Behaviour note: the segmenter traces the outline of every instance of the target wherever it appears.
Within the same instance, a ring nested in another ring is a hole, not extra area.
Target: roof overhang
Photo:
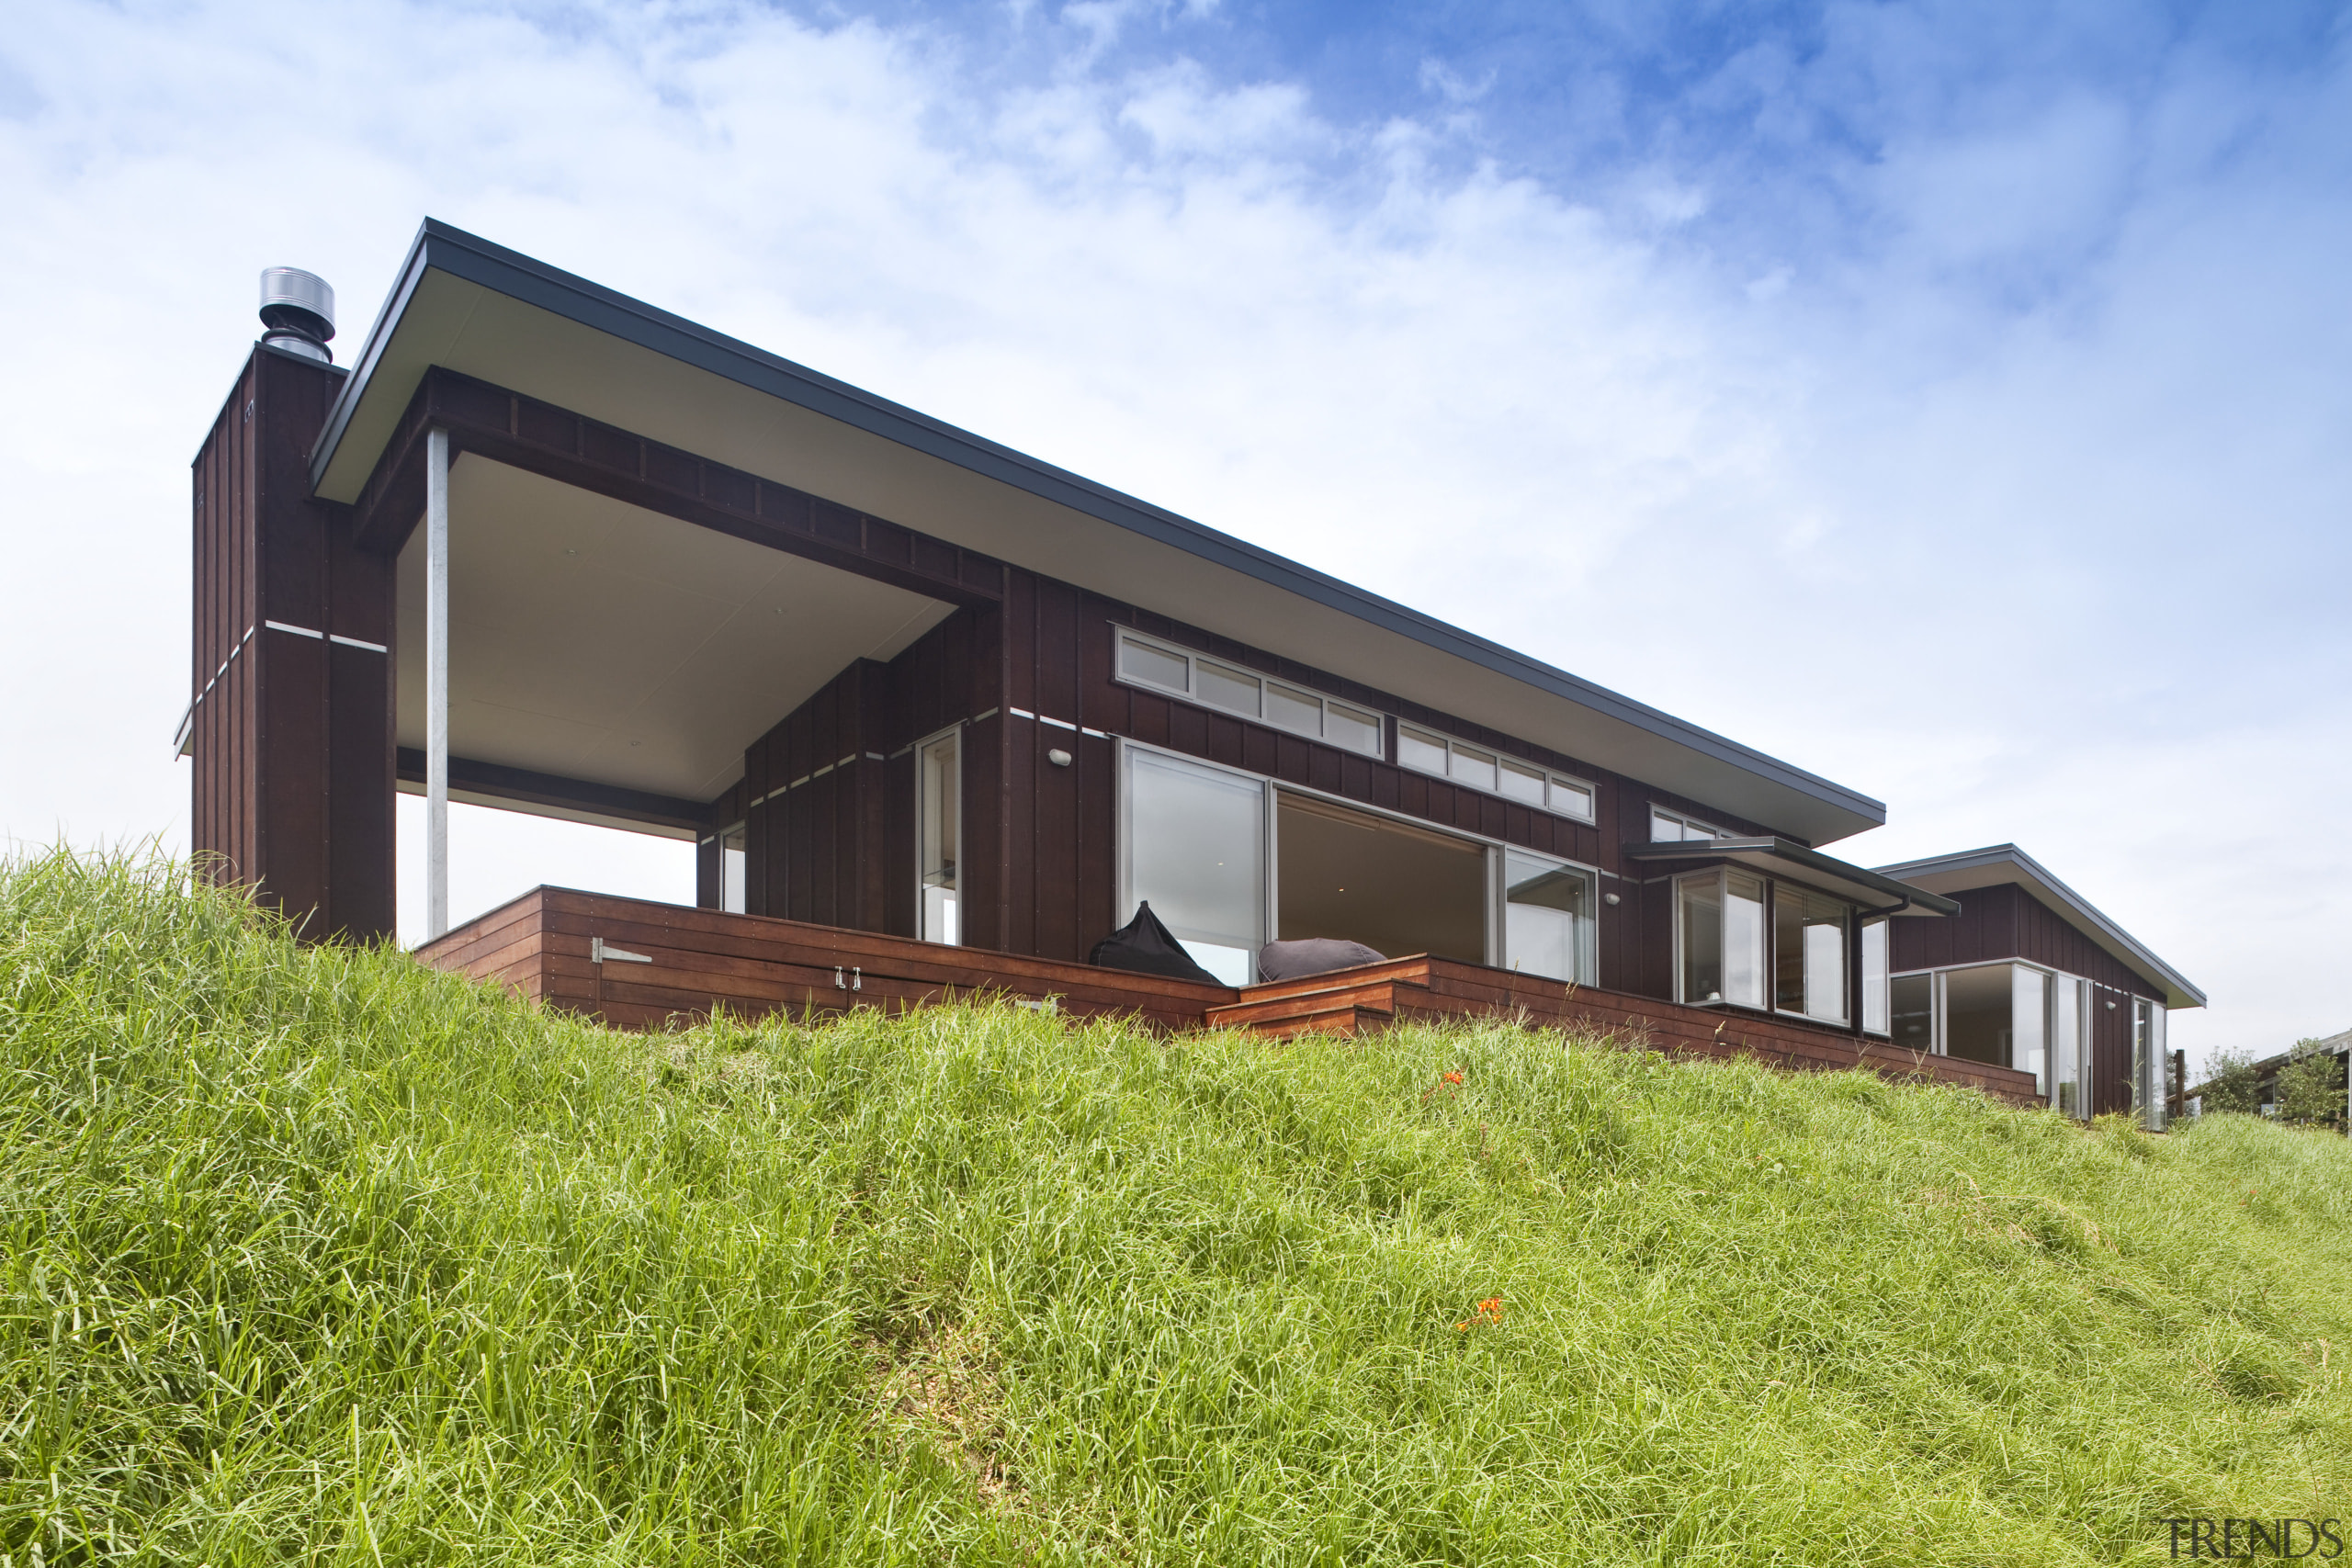
[[[426,369],[442,366],[857,510],[1524,739],[1818,844],[1883,823],[1880,802],[1362,589],[432,220],[426,221],[334,406],[311,463],[319,494],[350,502],[368,480]]]
[[[1792,880],[1855,903],[1871,914],[1944,917],[1957,914],[1961,906],[1939,894],[1836,858],[1783,838],[1760,836],[1695,840],[1637,842],[1623,846],[1627,860],[1698,867],[1720,863],[1738,864],[1760,873]]]
[[[2167,1008],[2181,1009],[2206,1006],[2206,994],[2015,845],[2005,844],[1881,867],[1879,873],[1944,895],[2015,883],[2119,961],[2164,990]]]

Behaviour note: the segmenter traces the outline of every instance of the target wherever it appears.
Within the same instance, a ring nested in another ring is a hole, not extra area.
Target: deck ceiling
[[[450,480],[450,750],[454,756],[699,801],[712,798],[741,776],[744,749],[856,658],[890,659],[953,611],[951,605],[468,454],[453,463]],[[424,732],[424,532],[417,530],[399,558],[398,743],[422,748]]]
[[[441,224],[428,222],[311,458],[319,494],[347,502],[359,493],[425,370],[439,365],[954,543],[1612,769],[1817,845],[1882,823],[1879,801],[1361,589]]]

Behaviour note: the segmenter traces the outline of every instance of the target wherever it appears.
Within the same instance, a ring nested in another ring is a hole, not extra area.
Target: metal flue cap
[[[333,289],[326,282],[310,272],[289,267],[269,267],[260,276],[260,315],[268,331],[263,335],[265,343],[330,364],[333,357],[324,345],[334,334]]]

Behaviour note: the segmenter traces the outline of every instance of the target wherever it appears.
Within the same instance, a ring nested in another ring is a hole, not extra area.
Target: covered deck
[[[1310,1032],[1351,1036],[1401,1022],[1493,1017],[1533,1027],[1587,1030],[1634,1046],[1697,1056],[1747,1056],[1789,1070],[1870,1069],[1885,1077],[1963,1085],[2011,1104],[2040,1106],[2031,1073],[1915,1052],[1796,1018],[1683,1005],[1423,954],[1305,978],[1232,988],[784,919],[540,886],[416,949],[428,965],[507,985],[534,1000],[626,1028],[657,1030],[699,1021],[718,1010],[750,1018],[778,1011],[809,1020],[867,1007],[895,1011],[966,998],[998,997],[1071,1017],[1128,1016],[1165,1032],[1235,1027],[1282,1039]]]

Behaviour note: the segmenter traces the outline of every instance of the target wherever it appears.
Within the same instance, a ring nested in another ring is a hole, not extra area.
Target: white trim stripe
[[[266,619],[263,624],[269,628],[313,639],[324,640],[325,634],[320,630]]]

